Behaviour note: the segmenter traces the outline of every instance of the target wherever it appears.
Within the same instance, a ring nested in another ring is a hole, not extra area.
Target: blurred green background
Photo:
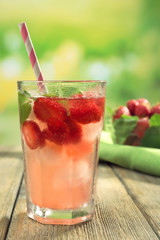
[[[16,80],[31,80],[35,79],[22,39],[18,26],[18,23],[26,21],[45,79],[78,79],[80,80],[93,79],[107,80],[107,89],[106,94],[107,106],[114,108],[132,98],[147,97],[152,104],[159,101],[160,77],[160,0],[91,0],[83,0],[79,1],[67,0],[61,0],[31,1],[9,0],[7,1],[0,1],[0,7],[1,11],[0,18],[0,145],[15,145],[20,143],[19,124],[17,100],[17,93]]]

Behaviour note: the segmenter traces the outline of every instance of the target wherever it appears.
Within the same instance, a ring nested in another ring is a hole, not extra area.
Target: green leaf
[[[115,134],[115,130],[113,126],[112,119],[108,117],[104,119],[104,121],[103,130],[108,133],[108,139],[110,143],[113,142],[111,143],[116,143]],[[102,135],[104,135],[103,133]]]
[[[21,106],[24,102],[30,101],[29,98],[30,98],[30,94],[26,91],[23,92],[23,93],[19,91],[18,94],[18,99],[20,108]]]
[[[153,126],[160,126],[160,114],[154,114],[150,119],[150,124],[151,128]]]
[[[107,106],[106,105],[106,110],[112,115],[113,115],[113,111],[114,112],[111,107]]]
[[[124,143],[126,139],[132,132],[136,126],[138,119],[138,117],[134,116],[130,116],[122,115],[120,119],[116,119],[113,124],[115,131],[115,135],[116,139],[119,144],[124,144]]]
[[[21,92],[18,92],[19,107],[20,115],[20,124],[22,125],[24,122],[28,117],[31,111],[31,105],[30,98],[29,100],[30,95],[29,93],[25,91],[23,95]]]
[[[155,126],[148,128],[146,131],[141,143],[141,146],[146,147],[156,148],[160,148],[160,126]]]
[[[31,104],[28,102],[26,102],[22,104],[20,108],[20,120],[21,126],[24,122],[28,117],[31,111]]]
[[[22,104],[26,101],[27,101],[27,97],[23,94],[20,92],[18,92],[18,96],[19,106],[21,107]]]
[[[64,85],[64,87],[62,84],[58,84],[58,83],[54,85],[52,83],[52,85],[47,87],[48,93],[43,96],[52,97],[69,97],[74,95],[77,94],[81,93],[81,91],[79,91],[79,88],[75,87],[68,86],[68,87]]]
[[[78,90],[80,89],[76,87],[71,87],[61,86],[59,90],[59,96],[62,97],[69,97],[73,96],[77,94],[80,94],[82,92]]]
[[[127,120],[132,121],[137,120],[138,122],[138,117],[136,116],[134,116],[122,115],[121,118],[125,119],[129,119]]]
[[[70,82],[70,83],[66,81],[66,84],[65,82],[63,83],[55,82],[54,85],[52,81],[51,83],[48,82],[46,86],[47,88],[48,93],[43,96],[53,97],[57,96],[58,97],[70,97],[77,94],[85,93],[87,91],[95,89],[97,83],[91,83],[93,82],[85,83],[85,84],[82,82],[74,83],[76,82]]]
[[[26,97],[31,97],[31,96],[25,89],[24,94]]]

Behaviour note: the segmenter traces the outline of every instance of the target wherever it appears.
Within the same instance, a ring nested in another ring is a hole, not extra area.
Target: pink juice
[[[78,95],[70,98],[47,97],[31,98],[32,104],[32,109],[28,117],[23,124],[21,128],[24,153],[26,177],[26,190],[28,194],[28,203],[36,208],[41,209],[62,210],[79,209],[82,207],[87,206],[92,200],[95,188],[95,175],[98,156],[98,148],[99,140],[103,124],[105,97],[90,98],[86,98],[82,95]],[[43,223],[63,223],[63,221],[56,221],[51,219],[46,221],[42,218],[43,216],[37,214],[36,219]],[[73,221],[69,220],[68,224],[77,223]]]

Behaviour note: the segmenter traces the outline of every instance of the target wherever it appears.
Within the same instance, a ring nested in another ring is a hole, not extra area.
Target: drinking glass
[[[103,124],[105,104],[105,97],[106,81],[45,81],[41,82],[33,81],[18,81],[18,89],[20,124],[24,161],[27,213],[29,217],[43,224],[58,224],[71,225],[86,221],[92,218],[94,212],[95,198],[96,177],[98,158],[98,147]]]

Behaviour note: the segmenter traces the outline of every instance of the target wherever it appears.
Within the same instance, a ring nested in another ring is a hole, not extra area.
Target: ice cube
[[[83,139],[86,141],[95,141],[98,136],[99,138],[99,136],[101,132],[103,124],[101,119],[101,121],[100,122],[87,124],[85,125],[83,125]]]
[[[73,179],[75,180],[79,180],[77,181],[81,180],[84,181],[84,178],[86,181],[90,175],[90,169],[88,163],[85,161],[81,160],[79,161],[75,161],[73,165]]]

